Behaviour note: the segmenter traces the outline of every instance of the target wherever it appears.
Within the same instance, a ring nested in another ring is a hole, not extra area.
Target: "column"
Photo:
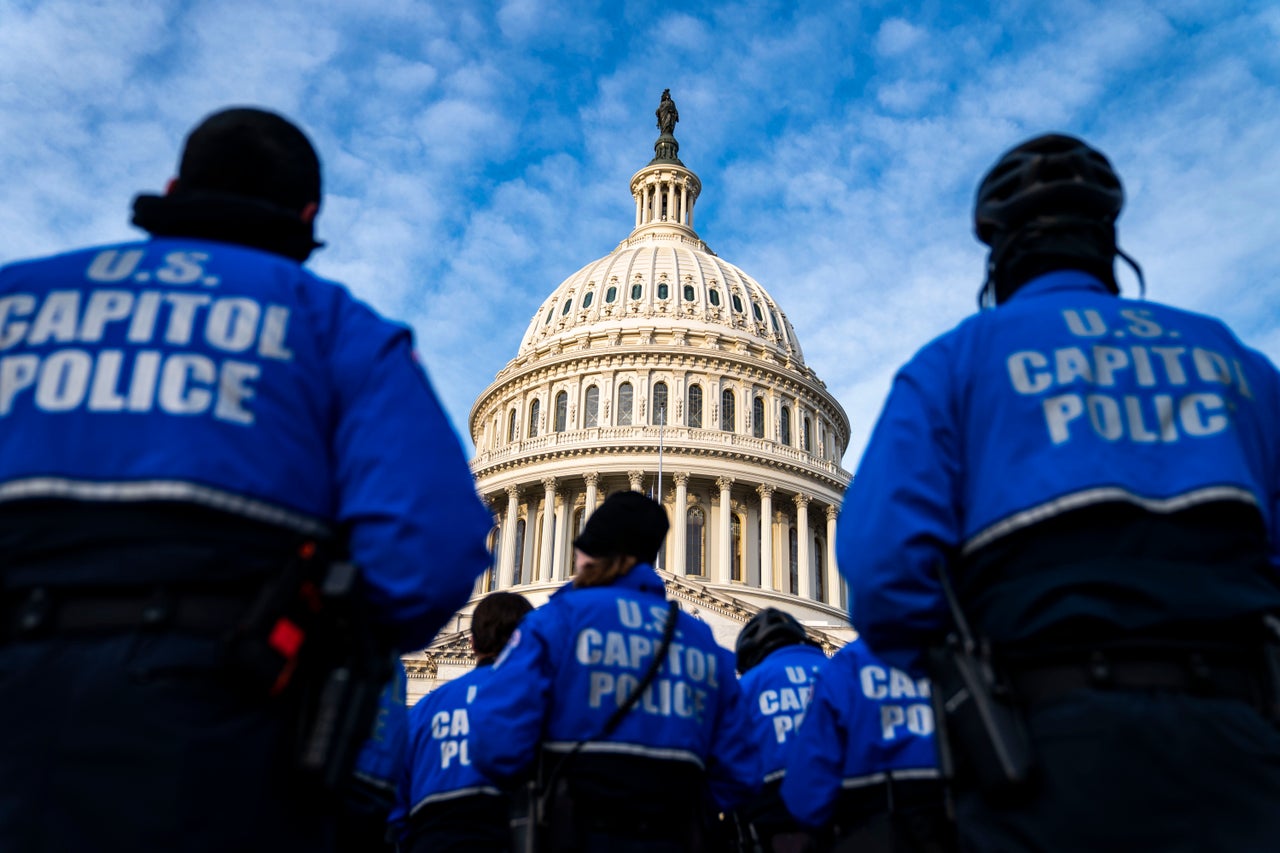
[[[729,477],[720,477],[716,482],[720,490],[720,509],[718,521],[719,529],[719,552],[715,578],[715,582],[726,585],[729,581],[731,566],[731,515],[732,511],[731,502],[731,489],[734,479]]]
[[[635,227],[639,227],[642,222],[642,194],[637,194],[636,197],[635,222]]]
[[[597,489],[599,481],[599,474],[596,472],[590,472],[584,475],[584,479],[586,484],[586,490],[584,514],[584,520],[590,516],[596,509]]]
[[[627,474],[629,481],[630,491],[643,492],[643,487],[644,471],[628,471]]]
[[[668,221],[678,221],[678,215],[675,204],[675,189],[674,182],[668,182],[666,186]]]
[[[572,515],[567,490],[566,499],[559,507],[554,510],[553,514],[556,519],[553,547],[552,569],[547,578],[559,581],[567,580],[568,575],[566,553],[565,549],[568,542],[572,537],[568,529]]]
[[[827,506],[826,511],[827,525],[826,548],[826,587],[828,603],[838,607],[841,603],[840,586],[840,575],[836,561],[835,537],[837,521],[839,511],[837,506]]]
[[[677,472],[672,475],[676,485],[675,498],[675,504],[672,522],[674,533],[674,550],[671,570],[674,574],[681,575],[686,574],[687,540],[687,490],[689,474],[684,472]]]
[[[689,212],[688,203],[688,186],[687,181],[681,183],[680,223],[688,225]]]
[[[555,528],[555,485],[556,481],[554,477],[548,477],[541,480],[544,490],[542,536],[539,568],[534,574],[533,580],[549,580],[552,576],[551,572],[553,553],[553,532]]]
[[[812,599],[813,591],[812,577],[813,571],[810,563],[809,550],[810,533],[808,523],[808,505],[811,499],[808,495],[798,494],[794,497],[797,515],[796,523],[797,547],[798,595],[806,599]]]
[[[501,562],[499,569],[498,588],[503,589],[508,589],[514,585],[515,569],[515,561],[517,557],[514,552],[518,505],[519,487],[514,485],[506,487],[508,502],[505,527],[502,533]]]
[[[762,484],[756,488],[760,498],[760,566],[761,590],[776,590],[773,571],[772,498],[775,489],[772,485]]]

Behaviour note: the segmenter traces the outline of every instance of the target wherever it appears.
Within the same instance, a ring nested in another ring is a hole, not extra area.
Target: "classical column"
[[[666,187],[667,203],[668,216],[667,217],[668,221],[678,221],[678,215],[675,204],[675,187],[674,182],[669,182]]]
[[[555,486],[556,480],[553,476],[540,480],[544,487],[543,520],[541,551],[538,570],[534,574],[533,580],[548,580],[552,578],[553,536],[555,525],[554,509],[555,505]]]
[[[808,504],[812,498],[803,494],[797,494],[794,498],[797,515],[796,521],[797,545],[798,596],[807,599],[812,599],[813,591],[812,577],[813,571],[810,563],[809,550],[810,533],[808,523]]]
[[[642,223],[642,204],[641,195],[637,194],[636,198],[635,227],[638,228]]]
[[[512,485],[505,488],[508,499],[506,522],[502,535],[501,558],[499,569],[498,588],[507,589],[514,585],[515,569],[515,561],[518,557],[514,554],[519,492],[519,486]]]
[[[836,506],[827,506],[826,511],[827,525],[826,548],[826,581],[825,586],[828,603],[839,607],[841,603],[840,588],[840,575],[836,561],[835,537],[837,520],[839,511]]]
[[[566,499],[553,513],[556,518],[552,568],[547,578],[559,581],[567,580],[568,575],[565,548],[572,536],[568,528],[571,523],[572,510],[569,504],[569,495],[567,491]]]
[[[674,513],[671,520],[674,533],[673,544],[673,558],[670,570],[676,575],[685,575],[687,568],[686,564],[687,552],[687,488],[690,474],[684,472],[677,472],[672,475],[676,485]]]
[[[682,224],[689,225],[688,218],[689,214],[688,201],[688,186],[687,181],[681,183],[681,194],[680,221]]]
[[[719,557],[716,574],[716,583],[725,584],[729,582],[731,567],[731,515],[732,511],[730,490],[735,479],[728,477],[720,477],[716,482],[720,490],[719,537]]]
[[[776,487],[766,484],[762,484],[757,487],[757,491],[760,496],[760,568],[761,588],[765,590],[776,590],[773,571],[772,502],[772,496]]]
[[[643,487],[644,471],[628,471],[627,474],[631,491],[643,492]]]
[[[599,474],[596,472],[590,472],[584,475],[584,479],[586,484],[586,491],[584,513],[584,519],[588,517],[595,511],[596,507],[597,489],[599,481]]]

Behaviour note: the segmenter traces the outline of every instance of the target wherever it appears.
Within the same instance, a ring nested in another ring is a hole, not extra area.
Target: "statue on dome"
[[[662,135],[673,135],[675,125],[679,120],[678,112],[674,101],[671,97],[669,88],[663,91],[660,104],[655,113],[657,117],[657,125]]]

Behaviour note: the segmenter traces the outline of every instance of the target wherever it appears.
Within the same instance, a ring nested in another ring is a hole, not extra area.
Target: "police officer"
[[[491,592],[477,604],[472,619],[472,644],[477,660],[477,668],[429,693],[409,711],[409,757],[404,795],[409,814],[409,829],[400,849],[405,853],[502,853],[510,848],[509,800],[493,781],[478,771],[471,758],[478,737],[504,737],[501,731],[479,731],[471,725],[469,714],[473,701],[490,679],[495,659],[532,605],[522,596],[507,592]]]
[[[526,618],[495,665],[493,674],[472,705],[471,725],[479,731],[497,734],[475,741],[472,759],[479,771],[510,784],[540,767],[541,788],[547,792],[548,831],[542,849],[604,851],[684,851],[701,846],[709,813],[736,806],[751,792],[758,773],[750,722],[734,672],[731,652],[717,645],[707,625],[666,602],[664,583],[652,566],[669,526],[665,511],[658,503],[636,492],[618,492],[600,504],[576,540],[574,580]]]
[[[795,820],[838,851],[937,853],[955,849],[954,833],[947,815],[945,794],[938,769],[929,679],[888,666],[876,658],[860,637],[838,651],[819,674],[801,728],[792,738],[780,795]]]
[[[1003,155],[977,188],[976,236],[990,248],[984,310],[925,347],[899,372],[847,497],[837,526],[839,566],[850,582],[852,620],[872,648],[895,663],[911,658],[964,619],[993,650],[991,659],[1022,712],[1033,762],[1028,773],[1007,761],[979,792],[973,778],[961,778],[958,820],[963,843],[982,850],[1276,849],[1280,838],[1280,734],[1262,712],[1271,701],[1260,663],[1268,645],[1261,631],[1264,615],[1280,610],[1276,497],[1280,492],[1280,376],[1266,357],[1244,346],[1220,321],[1163,305],[1121,298],[1114,273],[1116,221],[1123,202],[1121,183],[1107,158],[1077,138],[1054,134],[1029,139]],[[952,744],[973,769],[982,765],[976,739]],[[955,592],[956,608],[947,606],[943,576]]]
[[[294,706],[270,693],[288,683],[290,661],[314,642],[297,622],[250,608],[295,563],[344,547],[363,572],[362,597],[394,650],[421,649],[466,598],[489,560],[484,543],[491,517],[477,498],[461,446],[413,352],[410,330],[379,317],[339,285],[319,279],[301,266],[316,246],[312,228],[321,199],[320,163],[306,135],[279,114],[239,107],[206,117],[187,138],[178,173],[163,196],[141,195],[133,219],[152,239],[70,252],[0,268],[0,535],[3,630],[0,661],[0,850],[325,850],[333,839],[332,810],[298,787],[293,770]],[[236,631],[267,618],[264,650],[285,662],[271,690],[250,690],[226,662],[252,646]]]
[[[751,618],[739,633],[735,651],[741,687],[755,726],[754,740],[760,748],[760,794],[737,812],[738,831],[745,836],[744,849],[774,850],[773,836],[798,833],[799,828],[791,818],[777,793],[786,772],[787,756],[810,699],[814,677],[827,661],[825,654],[809,638],[804,628],[792,615],[776,608],[766,608]]]

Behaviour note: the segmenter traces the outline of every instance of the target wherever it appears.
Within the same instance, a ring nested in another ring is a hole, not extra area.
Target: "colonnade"
[[[663,479],[663,502],[672,524],[658,566],[677,575],[692,575],[723,586],[739,584],[843,607],[845,603],[835,558],[835,533],[839,507],[826,496],[788,490],[773,484],[742,481],[730,476],[713,477],[677,471]],[[507,486],[504,493],[489,496],[498,521],[496,588],[566,581],[572,573],[572,540],[605,493],[625,488],[642,492],[656,489],[656,475],[645,470],[605,475],[595,472],[572,476],[545,477],[534,483]]]

